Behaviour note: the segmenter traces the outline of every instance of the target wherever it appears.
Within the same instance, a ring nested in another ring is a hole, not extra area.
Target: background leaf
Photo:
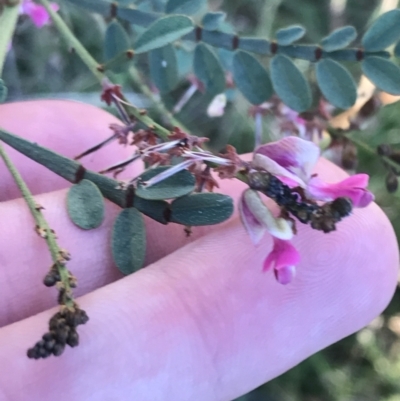
[[[375,21],[362,38],[362,45],[366,51],[373,52],[383,50],[400,39],[400,9],[394,9],[382,15]]]
[[[283,28],[277,31],[275,35],[276,37],[277,43],[284,46],[289,45],[303,37],[306,31],[305,30],[302,26],[297,25],[293,25],[286,28]]]
[[[250,102],[257,105],[262,103],[271,97],[273,90],[269,76],[266,70],[256,58],[248,53],[241,51],[237,51],[234,56],[232,68],[234,80],[238,88]]]
[[[148,188],[147,188],[140,183],[142,181],[147,181],[151,178],[170,168],[169,166],[163,166],[150,169],[143,173],[140,177],[136,191],[136,195],[144,199],[155,200],[162,200],[180,197],[186,195],[194,190],[195,186],[195,177],[187,170],[183,170],[164,180]]]
[[[165,9],[167,14],[182,14],[191,15],[195,14],[202,9],[206,5],[207,1],[205,0],[168,0]]]
[[[100,226],[104,219],[104,199],[100,191],[96,185],[87,179],[84,179],[78,183],[72,186],[69,190],[67,196],[67,210],[70,217],[74,224],[83,229],[87,230],[96,228]]]
[[[176,54],[173,46],[169,44],[160,48],[149,51],[149,59],[150,73],[152,80],[161,93],[167,93],[176,87],[179,80]]]
[[[111,1],[101,0],[67,0],[68,2],[78,6],[86,9],[90,11],[102,14],[104,16],[106,16],[110,14],[111,5]]]
[[[324,50],[329,52],[341,49],[346,47],[356,39],[357,33],[356,29],[352,26],[346,26],[337,29],[332,32],[326,37],[321,40],[321,45]]]
[[[171,222],[179,223],[183,225],[196,226],[209,225],[218,224],[228,219],[232,215],[234,208],[232,198],[226,195],[214,193],[197,193],[174,200],[171,204]]]
[[[217,57],[211,49],[206,44],[198,44],[196,47],[193,60],[194,66],[194,71],[197,77],[204,85],[208,93],[212,95],[216,95],[223,92],[225,88],[225,73]]]
[[[143,266],[146,249],[146,240],[144,220],[141,214],[134,208],[128,208],[121,211],[114,223],[112,235],[112,255],[117,267],[123,274],[128,275],[138,270]]]
[[[275,91],[285,104],[295,111],[302,112],[310,108],[312,100],[310,87],[303,75],[295,65],[292,60],[285,56],[281,55],[275,55],[271,61],[271,77],[273,86]]]
[[[130,40],[128,35],[125,30],[122,26],[118,21],[114,19],[109,24],[106,30],[104,42],[104,54],[105,60],[110,60],[118,56],[122,53],[130,48]],[[110,68],[116,72],[122,72],[126,64],[122,63],[117,63]]]
[[[379,88],[384,91],[394,95],[400,95],[400,68],[396,65],[390,61],[379,57],[374,56],[370,56],[365,59],[362,63],[362,69],[364,74]]]
[[[159,19],[149,26],[137,39],[134,47],[136,53],[143,53],[166,45],[173,42],[192,31],[194,27],[193,21],[188,17],[181,15],[172,15],[170,16],[166,16]]]
[[[203,29],[213,31],[213,30],[217,30],[222,22],[224,21],[226,17],[226,13],[222,12],[209,12],[204,15],[202,22]]]
[[[325,98],[334,106],[344,109],[350,108],[355,102],[357,98],[357,86],[349,72],[345,68],[335,61],[328,59],[321,59],[316,65],[316,75],[318,84]]]

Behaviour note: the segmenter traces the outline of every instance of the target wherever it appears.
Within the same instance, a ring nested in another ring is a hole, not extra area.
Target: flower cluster
[[[250,180],[250,189],[246,190],[241,197],[239,209],[242,221],[252,240],[257,245],[267,230],[273,237],[274,241],[273,249],[265,259],[263,271],[273,269],[277,280],[283,284],[287,284],[293,279],[300,256],[298,252],[290,242],[296,232],[295,220],[290,215],[294,216],[303,223],[310,223],[312,228],[326,232],[335,231],[335,224],[351,212],[352,207],[367,207],[374,199],[373,194],[367,190],[368,178],[367,174],[357,174],[347,178],[340,182],[331,184],[323,181],[316,175],[311,174],[319,156],[319,149],[314,143],[292,136],[275,142],[260,146],[255,152],[253,158],[249,175],[256,178]],[[259,196],[258,190],[273,199],[281,208],[281,214],[276,217],[270,209],[264,204]],[[318,205],[317,201],[329,202],[321,206]]]

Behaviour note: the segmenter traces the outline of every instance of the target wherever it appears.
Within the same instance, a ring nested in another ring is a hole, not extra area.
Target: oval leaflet
[[[295,65],[291,59],[283,55],[275,55],[271,61],[271,79],[275,91],[285,104],[297,112],[302,112],[308,109],[311,105],[312,99],[310,87],[303,75]]]
[[[134,208],[128,208],[121,211],[114,222],[112,234],[112,255],[118,269],[125,275],[133,273],[142,267],[144,262],[146,247],[146,240],[144,220],[141,214]]]
[[[186,195],[194,190],[195,186],[195,177],[187,170],[182,170],[158,183],[147,188],[143,183],[149,180],[159,174],[171,168],[170,166],[163,166],[150,169],[143,173],[139,178],[135,194],[143,199],[154,200],[159,200],[172,199]]]
[[[267,100],[272,95],[273,91],[272,85],[268,74],[266,70],[256,58],[248,53],[243,51],[237,51],[234,55],[232,67],[234,80],[239,89],[250,102],[256,105],[260,104]]]
[[[232,215],[234,208],[232,198],[226,195],[214,193],[197,193],[191,195],[185,196],[177,199],[172,202],[170,207],[171,213],[170,221],[184,225],[193,226],[198,226],[218,224],[228,219]]]
[[[316,75],[318,84],[325,98],[332,104],[337,107],[344,109],[350,108],[355,102],[357,98],[357,86],[349,72],[342,66],[334,60],[326,59],[321,59],[316,65]]]
[[[87,230],[96,228],[100,226],[104,219],[104,199],[100,191],[96,185],[87,179],[84,179],[78,183],[73,185],[68,192],[67,197],[67,210],[70,217],[74,224],[83,229]]]

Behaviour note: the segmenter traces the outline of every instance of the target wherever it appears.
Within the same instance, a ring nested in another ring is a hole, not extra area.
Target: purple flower
[[[264,203],[256,191],[247,188],[243,193],[239,203],[239,211],[242,222],[254,244],[258,244],[267,230],[274,237],[284,240],[290,240],[293,236],[293,230],[291,222],[281,217],[275,217],[269,208]]]
[[[265,205],[256,191],[249,189],[243,192],[239,205],[239,211],[242,222],[252,240],[257,245],[259,242],[267,230],[273,236],[274,242],[273,249],[267,257],[264,263],[263,271],[267,271],[273,268],[277,281],[282,284],[287,284],[293,279],[295,272],[295,267],[298,263],[300,259],[299,253],[289,241],[294,236],[292,222],[281,217],[275,217],[268,207]]]
[[[254,165],[263,169],[275,175],[286,184],[293,187],[299,186],[305,189],[307,195],[314,200],[329,201],[341,197],[347,197],[351,199],[355,207],[364,207],[371,203],[374,199],[373,194],[366,189],[368,182],[368,176],[365,174],[357,174],[337,183],[330,184],[324,182],[318,177],[311,175],[313,169],[319,157],[319,148],[313,143],[297,137],[291,136],[275,142],[260,146],[255,152],[253,159]]]
[[[300,255],[296,248],[289,241],[285,241],[274,237],[274,244],[272,250],[265,260],[263,268],[263,271],[267,271],[273,268],[275,276],[278,282],[282,284],[287,284],[291,282],[295,274],[296,270],[296,266],[300,261]]]
[[[23,0],[23,1],[20,7],[20,14],[25,14],[29,16],[34,24],[39,28],[40,28],[46,25],[50,22],[50,17],[47,11],[44,6],[36,4],[31,0]],[[50,3],[51,8],[55,11],[58,11],[59,7],[56,3]]]

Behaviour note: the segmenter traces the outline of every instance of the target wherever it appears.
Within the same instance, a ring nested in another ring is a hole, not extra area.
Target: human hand
[[[90,321],[80,328],[81,343],[77,349],[67,349],[61,357],[35,361],[26,358],[26,352],[46,330],[48,320],[54,312],[54,293],[39,284],[52,263],[44,241],[33,233],[34,222],[5,167],[1,164],[0,197],[0,282],[1,296],[0,319],[0,401],[40,400],[91,401],[122,400],[153,401],[176,400],[229,401],[282,373],[314,353],[363,327],[382,311],[392,296],[396,284],[398,264],[397,242],[387,218],[375,204],[354,211],[353,215],[340,223],[336,232],[324,234],[299,224],[299,234],[293,240],[302,257],[295,280],[286,287],[277,283],[271,272],[262,273],[262,264],[271,247],[272,240],[267,235],[257,248],[251,243],[237,216],[219,226],[194,229],[193,238],[187,239],[180,225],[163,226],[147,218],[147,267],[123,279],[113,264],[110,249],[111,226],[119,209],[108,201],[106,218],[101,227],[89,232],[81,230],[70,222],[65,209],[66,182],[38,164],[6,148],[39,203],[45,207],[44,215],[59,237],[59,244],[72,253],[68,267],[78,279],[78,302],[90,317]],[[88,105],[57,100],[0,105],[0,127],[71,157],[104,139],[109,124],[118,121],[107,113]],[[130,150],[113,144],[82,161],[88,169],[98,170],[127,157]],[[326,181],[337,181],[345,177],[345,173],[325,160],[319,160],[317,171]],[[245,186],[240,182],[224,180],[220,191],[238,199]],[[139,167],[134,165],[126,174],[131,177]]]

